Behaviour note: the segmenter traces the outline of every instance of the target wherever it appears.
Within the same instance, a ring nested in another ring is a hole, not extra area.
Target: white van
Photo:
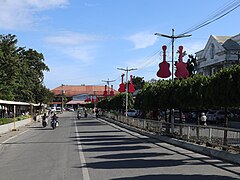
[[[56,107],[56,112],[61,112],[61,110],[62,112],[61,107]]]

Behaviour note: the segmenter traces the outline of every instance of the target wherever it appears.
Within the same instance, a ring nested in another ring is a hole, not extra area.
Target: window
[[[210,51],[210,55],[211,59],[214,59],[215,51],[215,49],[214,44],[211,44]]]

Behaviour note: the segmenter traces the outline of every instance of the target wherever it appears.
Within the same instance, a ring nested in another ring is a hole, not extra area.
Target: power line
[[[222,18],[239,7],[240,5],[240,0],[235,0],[229,3],[219,10],[212,16],[208,18],[201,23],[190,28],[181,34],[179,35],[182,35],[190,33],[195,31],[216,21]]]

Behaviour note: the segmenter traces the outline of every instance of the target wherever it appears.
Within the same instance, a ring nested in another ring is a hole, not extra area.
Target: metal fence
[[[219,148],[230,151],[240,152],[240,131],[239,129],[219,127],[213,126],[208,126],[188,124],[183,124],[175,123],[173,124],[162,121],[144,119],[128,117],[123,116],[112,113],[103,113],[106,117],[126,124],[130,126],[150,132],[169,136],[180,139],[193,142],[200,144],[205,144],[208,146]]]

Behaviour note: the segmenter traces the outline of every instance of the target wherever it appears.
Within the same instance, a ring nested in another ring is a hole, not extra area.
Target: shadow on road
[[[106,159],[126,159],[141,158],[153,157],[166,156],[171,155],[173,154],[163,153],[122,153],[118,154],[104,155],[103,155],[95,157],[95,158]]]
[[[233,178],[224,176],[212,175],[184,175],[180,174],[170,175],[158,174],[160,175],[149,175],[143,176],[129,177],[125,177],[110,179],[113,180],[157,180],[161,179],[168,180],[177,180],[181,179],[186,180],[234,180],[238,178]]]

